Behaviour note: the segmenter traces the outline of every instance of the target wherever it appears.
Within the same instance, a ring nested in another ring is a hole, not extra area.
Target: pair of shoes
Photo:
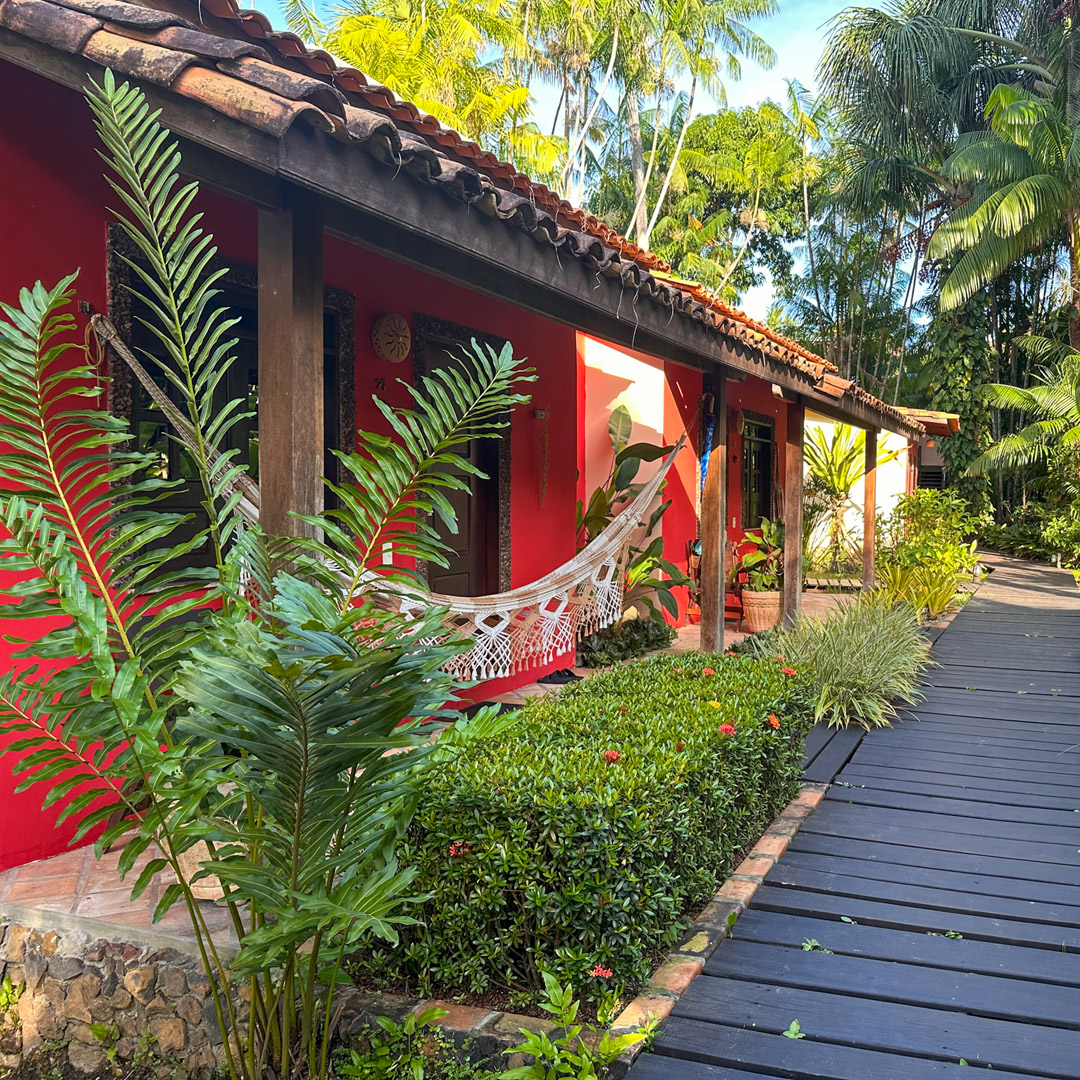
[[[577,675],[570,667],[557,670],[537,679],[539,684],[560,685],[565,684],[580,680],[583,676]]]

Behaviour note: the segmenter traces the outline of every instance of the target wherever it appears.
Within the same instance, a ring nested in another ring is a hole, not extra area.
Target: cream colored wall
[[[610,413],[622,404],[626,407],[633,421],[630,443],[643,442],[662,445],[664,441],[665,375],[663,361],[629,355],[600,341],[585,337],[582,341],[585,387],[585,490],[590,493],[607,480],[613,459],[607,424]],[[643,463],[636,478],[645,482],[655,473],[659,463]]]
[[[878,431],[878,453],[895,453],[895,458],[879,466],[877,470],[876,511],[879,515],[888,515],[892,510],[898,498],[905,493],[909,451],[907,438],[888,431]],[[854,505],[850,507],[845,519],[849,529],[861,539],[862,531],[863,483],[861,479],[850,493]],[[806,417],[807,437],[812,428],[821,429],[826,439],[832,438],[835,421],[808,411]],[[810,542],[815,546],[824,538],[816,533]]]

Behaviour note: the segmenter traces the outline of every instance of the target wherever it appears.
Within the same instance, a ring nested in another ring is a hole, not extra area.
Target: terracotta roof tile
[[[826,361],[713,297],[702,286],[673,277],[667,263],[491,154],[351,68],[339,66],[327,52],[309,48],[294,34],[276,32],[262,13],[239,8],[233,0],[15,0],[0,0],[0,26],[131,76],[160,85],[278,139],[295,123],[304,123],[343,139],[399,172],[522,231],[647,300],[719,334],[742,341],[764,356],[798,370],[835,401],[849,396],[912,431],[919,429],[917,421],[878,401],[862,389],[832,374]]]

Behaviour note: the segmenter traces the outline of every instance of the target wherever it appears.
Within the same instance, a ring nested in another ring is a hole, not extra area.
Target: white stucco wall
[[[909,451],[907,439],[892,432],[878,431],[879,456],[883,453],[895,453],[894,458],[877,467],[876,510],[877,514],[889,515],[898,498],[905,493]],[[848,528],[862,541],[863,483],[861,478],[850,493],[854,505],[849,508],[845,520]],[[806,415],[806,434],[808,438],[812,428],[820,429],[827,441],[833,434],[835,422],[827,418],[808,411]],[[820,543],[823,537],[816,532],[811,544]]]

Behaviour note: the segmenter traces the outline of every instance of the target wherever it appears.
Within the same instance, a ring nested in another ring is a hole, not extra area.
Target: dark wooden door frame
[[[506,339],[415,311],[412,316],[413,358],[413,373],[416,386],[429,372],[427,350],[437,341],[467,342],[474,337],[478,343],[500,350],[506,345]],[[498,441],[497,510],[497,592],[507,591],[511,588],[512,568],[511,495],[511,427],[507,427]],[[416,568],[426,578],[430,578],[430,566],[423,564]]]
[[[355,451],[357,429],[355,379],[355,295],[348,290],[324,286],[324,307],[334,312],[338,317],[337,380],[333,392],[337,405],[336,431],[338,448],[347,454]],[[125,258],[138,259],[139,251],[122,228],[114,223],[109,226],[107,238],[107,302],[109,318],[126,341],[130,342],[133,325],[133,302],[129,288],[133,283],[133,272]],[[108,352],[108,403],[113,414],[132,421],[135,415],[136,379],[126,364],[111,348]],[[208,270],[228,268],[221,284],[258,291],[257,267],[241,260],[223,258],[220,253],[210,263]]]

